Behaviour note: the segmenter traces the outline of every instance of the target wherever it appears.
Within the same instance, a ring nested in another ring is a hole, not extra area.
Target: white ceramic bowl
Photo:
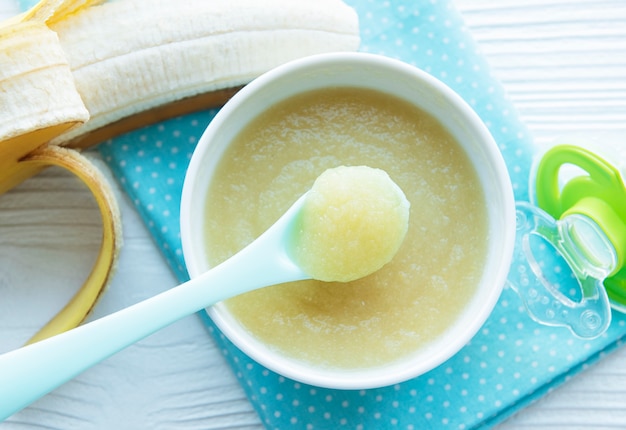
[[[453,325],[428,347],[418,351],[407,359],[375,369],[347,371],[316,368],[280,355],[266,347],[243,329],[221,303],[208,309],[209,315],[228,338],[253,359],[275,372],[296,380],[318,386],[342,389],[357,389],[386,386],[412,378],[435,368],[453,355],[469,341],[487,319],[498,299],[507,276],[512,256],[515,232],[515,213],[513,193],[507,170],[501,155],[489,132],[474,111],[455,93],[441,82],[424,72],[407,64],[381,56],[359,53],[338,53],[317,55],[286,64],[263,75],[245,87],[224,106],[210,124],[201,138],[191,160],[184,185],[181,206],[181,231],[184,256],[190,276],[194,277],[209,269],[203,239],[205,198],[214,170],[227,146],[246,125],[269,106],[302,92],[330,86],[346,86],[376,89],[404,99],[428,112],[440,121],[465,149],[476,169],[488,200],[489,233],[488,254],[481,281],[473,298]]]

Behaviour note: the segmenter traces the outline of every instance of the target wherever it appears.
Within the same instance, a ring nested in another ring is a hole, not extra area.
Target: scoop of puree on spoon
[[[119,311],[61,334],[4,354],[0,356],[0,420],[3,420],[95,364],[181,318],[226,299],[255,289],[286,282],[308,279],[346,282],[369,275],[390,261],[400,247],[408,228],[409,204],[403,192],[384,171],[364,166],[342,167],[327,170],[318,177],[311,189],[296,201],[277,222],[258,238],[234,256],[201,275],[163,293]]]

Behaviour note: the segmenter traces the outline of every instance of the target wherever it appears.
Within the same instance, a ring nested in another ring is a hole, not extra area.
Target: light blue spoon
[[[170,290],[117,312],[64,333],[4,354],[0,356],[0,422],[79,374],[94,365],[136,342],[184,317],[228,298],[270,285],[312,278],[294,263],[289,254],[289,243],[293,235],[297,217],[306,198],[306,193],[293,204],[281,218],[256,240],[228,260],[199,276]]]
[[[276,223],[252,243],[229,259],[201,275],[175,288],[113,314],[64,333],[0,356],[0,421],[6,418],[95,364],[156,331],[184,317],[228,298],[267,286],[312,278],[346,282],[371,274],[387,263],[402,243],[408,227],[409,203],[401,189],[383,171],[363,166],[342,167],[325,171],[316,181],[310,190],[295,202]],[[318,248],[327,245],[329,237],[333,242],[332,250],[342,262],[342,273],[327,274],[324,259],[317,261],[314,253],[310,255],[310,245],[317,243]],[[336,240],[336,230],[349,228],[350,237]],[[360,202],[364,210],[359,211],[344,198],[347,189],[351,200]],[[361,244],[372,248],[366,263],[362,261]],[[351,228],[355,214],[361,223],[361,228]],[[313,255],[313,263],[302,260],[303,244],[307,258]],[[344,194],[335,190],[339,183],[344,187]],[[373,245],[371,234],[382,240]],[[395,234],[383,227],[394,226]],[[296,261],[308,268],[305,272]],[[329,215],[344,214],[343,218]],[[385,215],[381,222],[380,213]],[[321,206],[315,205],[321,200]]]

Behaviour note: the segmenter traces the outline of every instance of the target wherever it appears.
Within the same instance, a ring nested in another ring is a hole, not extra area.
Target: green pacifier
[[[568,327],[578,337],[591,338],[601,335],[611,323],[611,306],[622,311],[626,310],[626,190],[620,172],[606,160],[584,148],[572,145],[559,145],[546,152],[537,166],[535,183],[536,205],[517,202],[517,215],[516,260],[521,262],[509,277],[509,284],[521,297],[532,318],[543,324]],[[563,261],[568,265],[579,288],[579,299],[573,299],[563,292],[558,280],[552,280],[544,270],[539,249],[547,246],[552,246]],[[567,168],[575,168],[577,174],[562,184],[562,173]],[[538,241],[542,244],[538,247],[531,244]]]

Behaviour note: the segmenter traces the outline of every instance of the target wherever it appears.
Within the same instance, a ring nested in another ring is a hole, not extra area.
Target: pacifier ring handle
[[[614,164],[620,159],[604,157],[587,147],[571,144],[559,144],[546,151],[537,165],[536,180],[531,186],[535,190],[535,204],[553,218],[559,220],[564,220],[575,215],[580,215],[591,219],[604,234],[614,249],[615,262],[612,272],[605,276],[603,284],[611,303],[612,307],[622,312],[626,312],[626,186],[623,169]],[[566,178],[568,172],[574,174]]]

